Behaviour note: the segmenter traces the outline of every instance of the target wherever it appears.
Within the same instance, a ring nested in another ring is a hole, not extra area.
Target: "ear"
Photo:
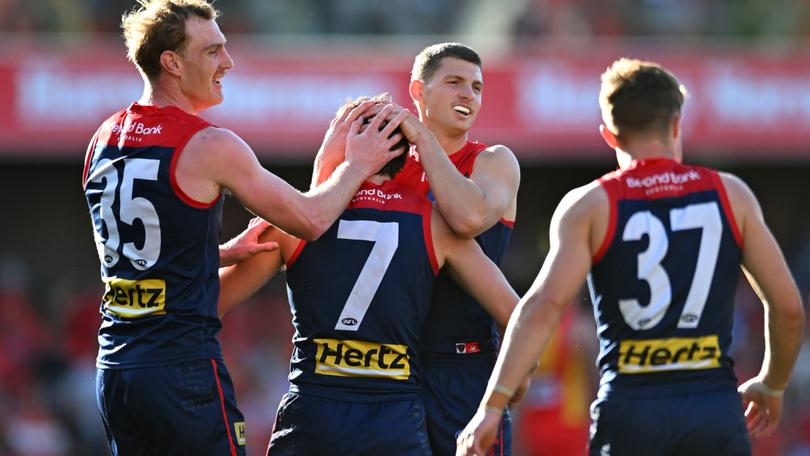
[[[419,80],[412,80],[409,85],[409,93],[411,98],[415,102],[421,103],[423,100],[424,86],[424,82]]]
[[[175,52],[170,50],[165,50],[160,56],[160,60],[161,66],[163,70],[172,75],[176,76],[180,76],[181,69],[182,65],[180,61],[179,55]]]
[[[672,117],[670,128],[671,128],[672,139],[676,142],[681,134],[681,114],[677,114]]]
[[[619,143],[618,139],[615,134],[608,129],[604,124],[599,124],[599,130],[600,134],[604,140],[610,148],[615,149],[619,147]]]

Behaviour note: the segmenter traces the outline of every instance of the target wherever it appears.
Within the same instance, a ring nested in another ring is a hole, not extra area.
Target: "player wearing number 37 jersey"
[[[600,389],[592,408],[590,455],[750,455],[750,437],[770,433],[780,420],[782,392],[788,383],[802,336],[803,311],[799,295],[780,250],[763,220],[762,212],[751,190],[738,178],[706,168],[682,164],[680,116],[685,92],[674,76],[655,63],[620,58],[603,74],[600,101],[603,116],[602,137],[615,150],[620,169],[569,193],[559,204],[551,223],[551,249],[541,271],[510,322],[506,339],[480,410],[459,438],[458,454],[480,454],[494,436],[498,413],[525,372],[547,343],[565,307],[572,300],[586,278],[590,287],[599,340]],[[739,391],[750,406],[744,412],[730,355],[735,294],[741,265],[762,299],[767,313],[766,351],[760,374],[739,387]]]

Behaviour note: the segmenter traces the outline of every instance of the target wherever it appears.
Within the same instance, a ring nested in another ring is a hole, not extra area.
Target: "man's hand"
[[[738,392],[742,395],[743,401],[748,403],[745,413],[746,421],[749,434],[753,437],[766,437],[772,433],[778,425],[781,417],[783,403],[782,390],[775,390],[769,387],[759,377],[755,377],[745,382],[738,387]]]
[[[380,103],[370,100],[362,103],[350,110],[348,106],[344,109],[337,113],[335,117],[331,120],[328,130],[325,134],[323,142],[317,154],[317,160],[321,160],[325,162],[336,163],[343,161],[346,147],[346,138],[352,123],[362,116],[367,117],[375,114],[382,108],[372,109]]]
[[[456,456],[484,456],[494,443],[497,435],[497,432],[502,415],[495,410],[491,410],[479,409],[458,437],[457,442]]]
[[[345,161],[351,165],[360,167],[367,177],[376,174],[389,161],[405,151],[399,149],[391,150],[402,138],[402,134],[391,134],[410,113],[402,111],[389,120],[390,115],[395,106],[389,104],[384,106],[371,120],[367,126],[363,127],[364,119],[360,116],[352,122],[346,139]],[[387,120],[389,122],[381,129],[382,122]]]
[[[275,228],[270,223],[259,217],[255,217],[250,220],[247,228],[243,232],[219,247],[221,267],[229,266],[262,252],[272,251],[278,249],[279,245],[275,242],[259,242],[260,235],[269,229]]]
[[[428,127],[421,122],[416,115],[412,114],[408,109],[400,106],[395,106],[395,113],[398,114],[404,111],[408,114],[404,119],[400,125],[401,130],[407,139],[409,143],[416,145],[421,139],[434,137],[433,133],[428,128]]]

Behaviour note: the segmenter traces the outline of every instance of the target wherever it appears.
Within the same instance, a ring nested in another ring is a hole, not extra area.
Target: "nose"
[[[461,96],[465,99],[473,99],[475,95],[474,91],[471,85],[469,84],[463,84],[460,89],[459,91]]]
[[[223,68],[228,70],[233,68],[235,64],[233,60],[226,49],[223,46],[222,51],[222,53],[224,58],[222,63],[220,64]]]

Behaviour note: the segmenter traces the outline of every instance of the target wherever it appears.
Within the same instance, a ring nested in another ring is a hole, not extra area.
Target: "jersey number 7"
[[[335,330],[358,331],[373,298],[390,264],[398,246],[399,234],[399,226],[397,222],[381,222],[362,220],[339,220],[337,239],[370,241],[374,243],[369,255],[349,295],[336,324]]]

